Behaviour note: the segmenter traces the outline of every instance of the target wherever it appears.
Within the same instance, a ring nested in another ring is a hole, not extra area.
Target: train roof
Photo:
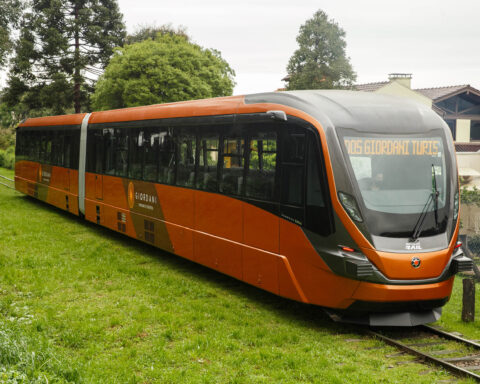
[[[249,104],[262,103],[274,103],[289,106],[303,111],[310,115],[320,122],[324,128],[350,128],[363,131],[384,133],[388,130],[405,133],[417,133],[431,130],[445,125],[444,121],[428,106],[411,99],[404,97],[356,91],[334,90],[306,90],[304,91],[292,91],[249,95],[245,96],[245,103]]]
[[[336,127],[349,128],[372,132],[385,132],[387,127],[397,132],[411,133],[438,128],[442,121],[440,117],[427,106],[403,97],[353,91],[333,90],[307,90],[301,91],[274,92],[171,103],[96,112],[92,113],[88,124],[128,121],[132,121],[189,116],[220,115],[242,113],[254,110],[258,112],[270,110],[281,105],[303,111],[319,121],[325,129],[335,129]],[[86,114],[69,115],[27,119],[21,126],[80,125]]]

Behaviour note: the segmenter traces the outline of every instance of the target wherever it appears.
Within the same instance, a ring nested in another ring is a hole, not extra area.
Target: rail
[[[0,182],[0,185],[4,186],[11,189],[16,189],[10,185],[6,184],[7,183]],[[2,175],[0,175],[0,178],[5,179],[8,181],[12,182],[13,184],[14,180],[9,178]]]
[[[401,330],[401,337],[395,337],[395,331],[390,330],[386,331],[379,330],[378,332],[373,330],[368,330],[367,333],[376,338],[399,349],[403,352],[415,356],[428,363],[442,367],[457,376],[471,378],[480,383],[480,376],[477,371],[480,371],[480,354],[472,354],[471,349],[480,350],[480,345],[478,342],[469,340],[455,334],[449,333],[426,325],[413,328],[409,331]],[[444,349],[428,351],[422,351],[421,347],[441,346],[448,341],[455,341],[458,346],[466,347],[463,351],[459,350]],[[427,335],[420,339],[427,339],[427,342],[412,342],[411,339],[417,338],[422,332]],[[456,356],[442,358],[433,355],[445,355],[448,354]],[[470,362],[474,364],[471,365],[463,365]],[[457,356],[459,354],[464,354],[461,356]],[[442,339],[446,341],[439,341]]]

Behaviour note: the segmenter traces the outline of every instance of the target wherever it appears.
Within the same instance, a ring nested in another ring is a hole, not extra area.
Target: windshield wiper
[[[436,175],[434,166],[432,163],[432,193],[430,193],[427,200],[417,221],[414,227],[410,240],[411,242],[415,242],[419,237],[422,231],[426,216],[431,203],[433,202],[434,206],[435,224],[435,228],[438,228],[438,200],[439,194],[436,183]]]
[[[432,191],[434,202],[434,206],[435,226],[436,230],[438,227],[438,206],[439,192],[437,188],[436,178],[436,174],[434,164],[432,164]]]

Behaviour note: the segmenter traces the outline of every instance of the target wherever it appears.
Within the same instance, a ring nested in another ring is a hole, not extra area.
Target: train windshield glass
[[[374,234],[393,235],[398,230],[408,237],[408,231],[414,227],[418,216],[424,208],[429,212],[436,212],[436,223],[431,225],[438,230],[426,231],[434,233],[440,231],[438,220],[442,221],[446,215],[447,187],[445,152],[442,137],[412,137],[376,136],[374,137],[364,137],[344,136],[345,148],[367,212],[367,222],[370,228],[375,228]]]

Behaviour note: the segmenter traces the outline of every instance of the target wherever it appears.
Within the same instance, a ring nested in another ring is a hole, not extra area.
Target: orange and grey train
[[[378,325],[412,325],[435,321],[451,294],[455,273],[472,268],[471,260],[465,257],[457,240],[459,228],[458,178],[454,147],[448,126],[430,109],[405,99],[346,91],[298,91],[219,98],[72,115],[28,119],[17,128],[15,184],[17,190],[93,222],[206,266],[280,296],[326,308],[336,319]]]

